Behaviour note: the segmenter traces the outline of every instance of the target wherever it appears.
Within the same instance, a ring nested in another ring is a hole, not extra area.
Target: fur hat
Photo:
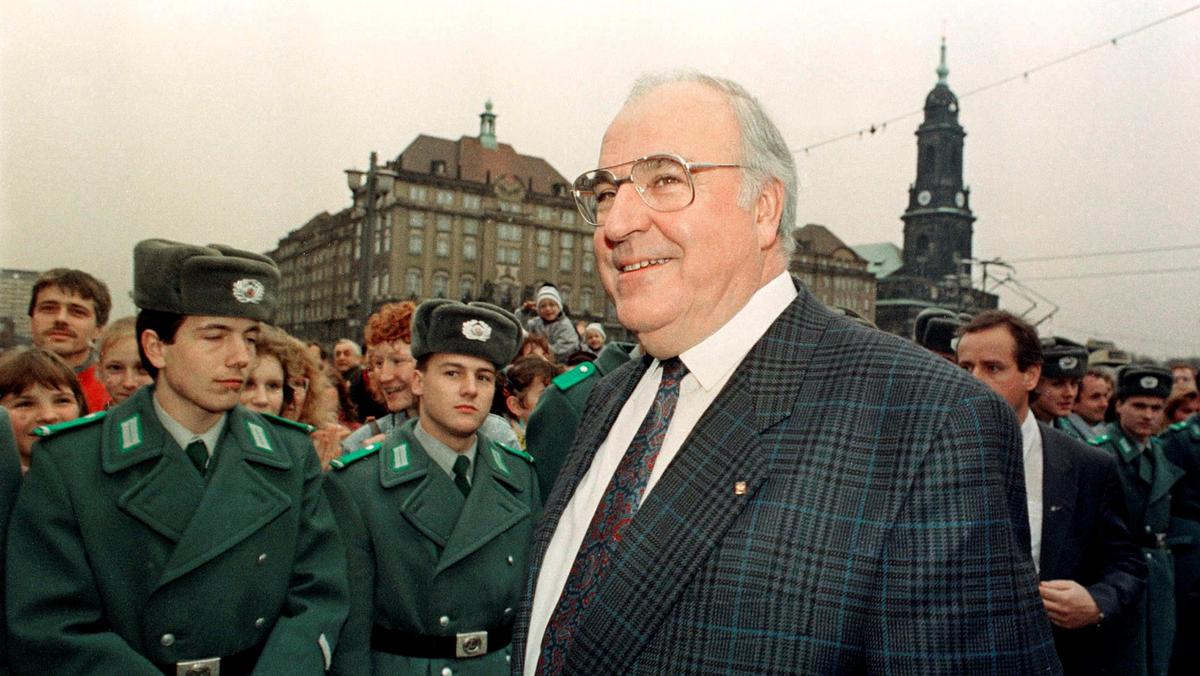
[[[1048,379],[1082,379],[1088,368],[1088,352],[1084,346],[1064,338],[1059,337],[1043,338],[1041,342],[1043,354],[1043,364],[1041,376]]]
[[[1117,374],[1117,397],[1121,399],[1132,396],[1142,396],[1157,397],[1165,399],[1170,395],[1173,385],[1173,377],[1171,373],[1163,368],[1151,365],[1139,364],[1132,364],[1122,367]]]
[[[499,368],[511,362],[518,352],[522,338],[522,328],[511,313],[497,306],[481,302],[465,304],[455,301],[439,299],[424,302],[415,311],[412,321],[412,354],[415,360],[432,353],[447,353],[464,354],[485,359]]]
[[[161,311],[185,315],[204,315],[226,317],[240,317],[270,322],[277,308],[280,273],[275,263],[268,257],[219,244],[200,246],[159,239],[148,239],[138,243],[134,250],[134,302],[140,309]]]

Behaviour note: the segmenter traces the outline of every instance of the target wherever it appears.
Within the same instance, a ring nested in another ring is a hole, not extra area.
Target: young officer
[[[278,269],[267,257],[218,245],[204,247],[147,239],[134,250],[134,301],[141,310],[137,320],[140,355],[155,381],[112,410],[46,428],[12,516],[7,576],[11,660],[16,673],[229,676],[237,674],[322,674],[326,669],[349,606],[344,554],[336,536],[332,515],[320,489],[321,469],[306,431],[292,423],[255,414],[237,404],[254,355],[260,322],[268,320],[277,306]]]
[[[1052,337],[1041,340],[1044,361],[1040,379],[1034,391],[1036,395],[1031,402],[1031,409],[1038,420],[1082,442],[1086,442],[1095,435],[1076,426],[1069,417],[1076,401],[1081,380],[1086,372],[1088,354],[1085,347],[1064,338]]]
[[[507,674],[514,611],[522,592],[534,520],[540,510],[540,494],[529,455],[497,443],[479,431],[493,401],[496,373],[518,353],[521,327],[510,313],[492,305],[436,300],[419,305],[412,319],[412,355],[418,361],[411,388],[418,399],[418,417],[389,430],[384,440],[335,461],[326,485],[348,553],[353,603],[333,669],[338,674]]]

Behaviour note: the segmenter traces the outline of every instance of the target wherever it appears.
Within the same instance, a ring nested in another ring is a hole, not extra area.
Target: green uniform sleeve
[[[103,610],[69,495],[52,455],[43,452],[34,462],[24,481],[12,518],[8,544],[6,579],[11,661],[15,673],[42,674],[118,674],[156,676],[162,673],[114,632],[106,630]]]
[[[332,509],[346,554],[351,603],[350,613],[342,632],[330,673],[339,676],[370,676],[371,670],[370,637],[374,622],[373,610],[374,602],[375,559],[369,534],[350,490],[343,484],[354,477],[340,474],[328,477],[323,487]]]
[[[341,629],[349,610],[349,595],[344,552],[338,537],[333,514],[321,488],[323,477],[319,459],[309,442],[307,452],[301,454],[304,476],[302,514],[295,561],[291,573],[291,580],[285,606],[266,643],[253,673],[257,675],[277,674],[283,676],[298,674],[324,674],[330,665]]]

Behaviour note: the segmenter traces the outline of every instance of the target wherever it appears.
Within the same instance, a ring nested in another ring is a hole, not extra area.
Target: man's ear
[[[1027,370],[1023,372],[1023,376],[1025,379],[1025,386],[1027,391],[1032,391],[1039,385],[1042,369],[1042,367],[1039,363],[1031,366]]]
[[[140,336],[141,346],[151,364],[156,368],[160,370],[164,368],[166,363],[164,355],[165,344],[158,335],[156,331],[152,329],[145,329]]]
[[[410,390],[415,396],[419,396],[423,394],[423,373],[418,369],[414,369],[410,386]]]
[[[776,243],[779,235],[779,225],[781,220],[785,198],[785,192],[782,182],[777,179],[771,178],[766,181],[760,190],[753,206],[754,222],[758,232],[760,249],[767,249]]]
[[[510,413],[519,417],[523,411],[519,398],[514,395],[508,395],[505,399],[505,404]]]

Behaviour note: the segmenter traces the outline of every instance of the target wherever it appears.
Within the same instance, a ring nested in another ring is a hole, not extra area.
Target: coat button
[[[260,553],[256,560],[257,565],[262,565],[266,562],[268,557],[266,553]]]
[[[450,618],[447,616],[441,616],[438,621],[441,626],[444,627],[448,626],[450,622]]]
[[[254,621],[254,625],[256,629],[262,629],[266,626],[266,621],[264,617],[259,617]]]
[[[452,676],[453,672],[450,667],[444,667],[441,671],[441,676]]]
[[[1148,525],[1145,526],[1145,531],[1146,533],[1150,533],[1151,531],[1151,527]]]
[[[513,556],[509,555],[506,560],[507,564],[511,566],[514,565],[514,560]]]
[[[506,607],[503,612],[506,615],[512,614],[513,610],[511,607]]]
[[[161,636],[160,640],[160,644],[164,647],[169,647],[173,645],[175,641],[174,635],[170,633],[166,633]]]

